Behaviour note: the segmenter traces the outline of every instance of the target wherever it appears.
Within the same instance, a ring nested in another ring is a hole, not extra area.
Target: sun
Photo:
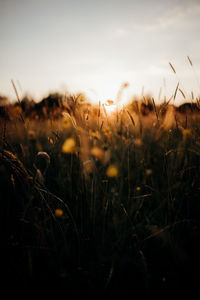
[[[103,103],[102,104],[104,107],[106,111],[106,113],[110,114],[116,111],[117,110],[117,106],[115,101],[113,100],[108,100]]]
[[[107,84],[102,85],[95,89],[88,89],[86,93],[92,104],[97,105],[98,105],[100,101],[101,103],[105,108],[108,113],[114,112],[117,108],[120,108],[127,103],[129,99],[128,100],[127,90],[129,86],[129,82],[125,82],[120,85],[115,84],[111,85]]]
[[[98,88],[92,89],[92,88],[87,90],[86,93],[91,102],[91,103],[96,104],[100,103],[99,102],[99,101],[103,104],[105,104],[107,100],[111,100],[115,102],[116,100],[116,98],[117,90],[111,86],[101,86]]]

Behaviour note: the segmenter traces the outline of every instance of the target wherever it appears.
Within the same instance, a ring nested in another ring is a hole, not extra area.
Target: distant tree
[[[187,102],[183,104],[182,104],[176,108],[176,112],[177,111],[180,113],[190,113],[199,112],[200,110],[198,105],[196,104],[198,103],[191,103]]]
[[[9,104],[9,100],[6,96],[0,95],[0,106],[8,105]]]

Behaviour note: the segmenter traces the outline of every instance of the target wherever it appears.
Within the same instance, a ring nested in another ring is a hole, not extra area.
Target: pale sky
[[[0,0],[0,94],[8,95],[12,100],[15,96],[11,82],[12,78],[15,82],[20,95],[28,93],[38,101],[44,96],[51,91],[63,92],[68,89],[70,92],[83,91],[89,94],[92,98],[100,100],[114,99],[122,83],[129,82],[130,86],[127,90],[126,98],[133,94],[141,95],[142,89],[146,92],[151,92],[157,101],[160,89],[162,88],[161,99],[165,94],[168,98],[173,94],[177,84],[180,80],[180,87],[190,100],[192,90],[196,98],[200,93],[200,24],[200,0],[84,0]],[[176,70],[176,76],[170,68],[169,63],[170,61]],[[193,65],[193,69],[190,65],[187,56],[191,58]],[[180,92],[177,99],[184,100]]]

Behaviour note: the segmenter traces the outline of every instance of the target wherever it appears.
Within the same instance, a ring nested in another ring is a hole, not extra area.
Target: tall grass
[[[106,111],[106,107],[99,103],[98,107],[81,104],[73,98],[71,104],[59,118],[53,119],[25,119],[23,123],[16,117],[1,130],[0,174],[1,176],[2,228],[6,228],[2,243],[15,259],[15,271],[12,260],[4,269],[5,276],[10,277],[43,279],[54,278],[62,280],[70,285],[102,294],[122,290],[126,291],[135,287],[178,286],[194,278],[196,273],[190,278],[186,275],[189,269],[199,267],[198,253],[199,221],[200,208],[199,201],[200,192],[199,179],[200,154],[199,149],[200,138],[199,131],[200,122],[199,113],[180,114],[170,103],[158,106],[152,98],[153,111],[144,116],[141,109],[144,101],[134,102],[110,115]],[[178,89],[178,84],[173,99],[175,100]]]

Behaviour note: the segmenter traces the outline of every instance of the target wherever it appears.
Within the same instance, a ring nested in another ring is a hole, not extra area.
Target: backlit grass
[[[200,206],[200,123],[198,98],[196,102],[196,110],[181,112],[167,101],[160,105],[143,98],[119,109],[107,111],[104,105],[91,106],[85,102],[81,103],[74,96],[66,101],[64,105],[48,111],[47,105],[37,112],[36,108],[29,112],[27,108],[22,109],[21,104],[5,106],[1,118],[0,134],[1,138],[0,167],[1,197],[1,242],[2,258],[7,257],[3,273],[8,280],[17,279],[23,281],[27,279],[46,280],[54,279],[60,281],[75,293],[76,289],[89,293],[102,295],[122,291],[128,291],[138,287],[179,287],[185,284],[199,285],[199,246],[200,230],[199,226]]]

